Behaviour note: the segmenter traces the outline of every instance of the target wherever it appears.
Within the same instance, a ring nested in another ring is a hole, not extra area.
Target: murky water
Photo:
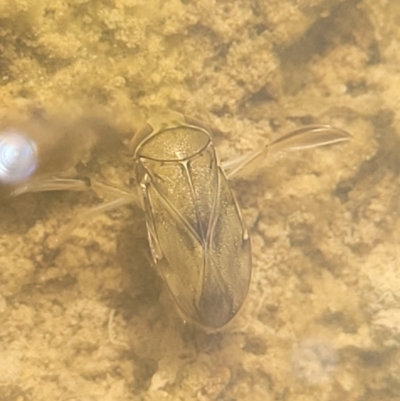
[[[207,333],[183,321],[151,263],[144,216],[140,208],[131,204],[104,214],[79,215],[116,195],[88,191],[27,193],[11,199],[5,186],[0,206],[0,401],[56,400],[99,401],[131,400],[300,401],[318,400],[395,401],[400,399],[399,340],[400,336],[399,211],[399,104],[400,7],[397,0],[275,0],[185,0],[148,1],[138,0],[86,0],[25,2],[10,0],[0,3],[0,115],[2,128],[13,124],[55,138],[79,138],[64,144],[44,164],[52,175],[67,154],[82,161],[65,175],[108,184],[125,191],[135,190],[132,158],[126,145],[139,125],[163,108],[171,108],[213,125],[216,149],[222,161],[258,148],[284,133],[306,124],[330,124],[347,130],[354,138],[348,143],[269,158],[253,177],[231,181],[252,236],[253,272],[249,295],[239,315],[222,332]],[[54,240],[76,215],[83,219],[60,247],[54,247]],[[101,132],[102,145],[90,154],[82,149],[92,135]]]

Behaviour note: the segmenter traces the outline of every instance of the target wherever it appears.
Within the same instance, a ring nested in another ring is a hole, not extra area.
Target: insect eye
[[[35,171],[37,167],[37,148],[35,142],[23,134],[13,131],[7,131],[0,133],[0,181],[4,184],[16,184],[29,178]]]

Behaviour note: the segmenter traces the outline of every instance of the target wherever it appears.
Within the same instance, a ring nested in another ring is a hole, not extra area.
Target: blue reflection
[[[7,131],[0,133],[0,181],[4,184],[16,184],[29,178],[35,171],[37,167],[37,148],[35,142],[24,135],[15,131]]]

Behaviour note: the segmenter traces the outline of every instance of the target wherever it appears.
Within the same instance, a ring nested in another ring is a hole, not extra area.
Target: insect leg
[[[52,248],[56,248],[64,243],[72,233],[77,226],[86,221],[98,215],[118,208],[125,205],[133,203],[139,203],[139,197],[133,193],[129,192],[95,181],[91,183],[90,188],[103,197],[112,197],[113,199],[91,208],[79,214],[68,223],[56,237],[54,237],[50,245]]]
[[[61,191],[83,191],[90,190],[91,186],[89,180],[84,178],[80,179],[73,179],[52,177],[45,179],[32,179],[27,182],[16,187],[11,192],[10,196],[17,196],[25,193],[32,192]]]
[[[351,135],[344,130],[327,125],[313,125],[300,128],[278,138],[267,145],[260,149],[227,161],[222,163],[221,166],[224,170],[228,179],[234,177],[246,167],[251,165],[256,161],[266,157],[268,153],[275,153],[315,148],[316,147],[334,144],[349,140],[351,139]]]

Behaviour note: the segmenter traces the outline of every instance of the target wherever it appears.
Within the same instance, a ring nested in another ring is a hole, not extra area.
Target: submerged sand
[[[223,160],[259,147],[284,133],[305,124],[331,124],[349,131],[354,139],[346,144],[305,152],[292,153],[279,160],[273,160],[253,179],[232,182],[252,234],[253,274],[249,297],[238,318],[218,334],[207,334],[182,321],[150,262],[143,214],[138,207],[129,206],[85,220],[57,250],[51,241],[73,217],[103,201],[92,193],[34,193],[0,201],[0,401],[57,400],[100,401],[133,400],[305,401],[316,400],[396,401],[400,399],[400,339],[399,194],[400,142],[400,3],[396,0],[73,0],[1,0],[0,5],[0,120],[31,120],[37,113],[67,124],[88,114],[107,119],[117,140],[124,145],[146,118],[164,107],[177,110],[216,126],[216,149]],[[133,177],[131,156],[126,145],[95,154],[76,168],[77,173],[129,190]],[[85,125],[74,126],[85,135]]]

